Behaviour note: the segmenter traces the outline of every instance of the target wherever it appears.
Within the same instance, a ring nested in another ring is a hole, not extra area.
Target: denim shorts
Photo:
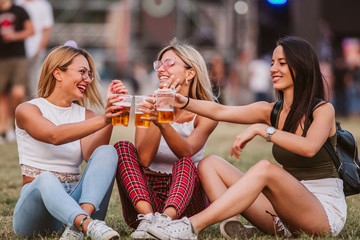
[[[337,236],[341,231],[344,227],[347,215],[347,207],[343,190],[343,181],[338,178],[325,178],[327,179],[309,180],[304,180],[300,182],[319,199],[327,215],[328,220],[331,228],[332,236]]]

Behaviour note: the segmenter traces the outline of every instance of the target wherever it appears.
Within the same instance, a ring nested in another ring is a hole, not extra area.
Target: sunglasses
[[[162,65],[165,70],[174,65],[176,61],[176,58],[168,58],[163,61],[157,60],[153,62],[153,64],[154,70],[158,71],[158,70]],[[191,68],[186,64],[184,64],[185,69],[186,68]]]

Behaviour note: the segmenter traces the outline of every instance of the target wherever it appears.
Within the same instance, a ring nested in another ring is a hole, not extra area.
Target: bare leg
[[[146,201],[142,200],[139,200],[135,205],[135,209],[136,209],[138,213],[143,214],[153,213],[153,209],[151,205],[151,204]]]
[[[165,209],[163,213],[170,217],[171,219],[175,219],[177,214],[176,209],[173,207],[169,207]]]
[[[293,231],[300,230],[310,234],[318,234],[331,233],[326,214],[321,204],[315,196],[304,187],[301,183],[280,167],[263,159],[254,166],[243,176],[238,173],[240,179],[235,183],[218,198],[206,209],[200,213],[193,216],[190,220],[197,232],[201,231],[204,227],[231,217],[237,214],[242,213],[247,219],[264,232],[274,233],[274,229],[271,228],[272,224],[272,217],[264,218],[265,209],[270,211],[274,208],[277,214],[288,227]],[[224,176],[223,172],[219,171],[218,177],[224,180],[225,185],[230,184],[229,179],[225,176],[230,176],[229,172],[229,168],[225,166],[226,171]],[[208,191],[213,198],[215,194],[211,195],[211,191]],[[218,160],[221,167],[220,160]]]
[[[202,185],[210,201],[213,202],[220,197],[225,193],[227,189],[239,181],[244,175],[241,171],[225,160],[217,156],[209,156],[200,161],[198,167],[199,173]],[[273,220],[269,214],[265,214],[265,209],[273,213],[276,213],[271,204],[265,196],[261,193],[253,204],[252,207],[242,213],[243,216],[252,223],[257,225],[259,229],[265,232],[270,232],[274,233]],[[241,213],[237,213],[228,219],[238,219],[236,215]]]

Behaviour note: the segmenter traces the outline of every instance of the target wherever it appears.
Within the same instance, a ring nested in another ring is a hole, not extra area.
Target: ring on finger
[[[166,83],[162,86],[165,87],[167,86],[167,83]]]

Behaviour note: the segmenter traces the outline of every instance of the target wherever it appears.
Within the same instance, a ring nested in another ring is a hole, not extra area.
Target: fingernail
[[[118,115],[121,115],[122,113],[122,111],[120,111],[119,110]]]

